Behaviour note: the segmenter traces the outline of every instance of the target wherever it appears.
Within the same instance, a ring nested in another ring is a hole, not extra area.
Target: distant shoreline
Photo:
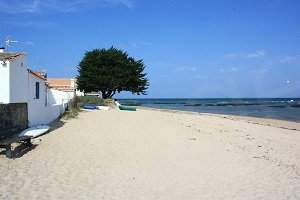
[[[225,99],[289,99],[293,100],[291,99],[296,99],[300,100],[300,97],[274,97],[276,98],[268,97],[253,97],[237,98],[233,97],[233,98],[228,97],[228,98],[223,97],[217,98],[200,98],[194,97],[192,98],[118,98],[118,100],[165,100],[172,99],[170,100],[182,99],[180,100],[185,99],[201,99],[205,100],[210,99],[218,99],[216,100]]]
[[[300,122],[300,98],[253,98],[249,99],[245,98],[236,98],[232,99],[228,98],[214,98],[210,99],[208,98],[196,99],[183,98],[179,99],[119,99],[120,103],[131,106],[139,106],[151,108],[174,110],[178,110],[191,112],[219,114],[223,115],[244,116],[259,118],[270,119],[274,119],[295,122]]]
[[[205,113],[189,111],[176,110],[168,109],[164,109],[152,108],[141,106],[137,106],[138,109],[149,110],[164,112],[175,113],[187,114],[198,115],[214,116],[217,117],[229,119],[237,121],[242,120],[247,122],[248,123],[257,124],[279,128],[285,129],[292,130],[300,131],[300,122],[294,121],[285,120],[281,119],[277,119],[261,117],[244,116],[240,115],[229,115],[225,114],[209,113]]]

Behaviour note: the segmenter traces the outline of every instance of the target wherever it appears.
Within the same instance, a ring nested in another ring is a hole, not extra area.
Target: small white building
[[[47,84],[46,78],[37,73],[27,69],[26,58],[26,53],[18,53],[4,52],[3,49],[0,49],[0,103],[6,104],[13,103],[27,103],[28,109],[28,116],[29,126],[41,124],[47,124],[56,119],[62,114],[64,113],[67,107],[69,99],[68,94],[65,92],[50,89]]]
[[[78,90],[77,87],[77,79],[71,78],[47,78],[47,82],[50,88],[56,90],[62,91],[68,93],[69,97],[70,98],[72,99],[75,95],[80,96],[84,96],[84,93]]]
[[[26,53],[6,53],[0,51],[0,92],[1,90],[0,97],[0,103],[10,103],[27,102],[28,98],[28,72],[26,66]]]

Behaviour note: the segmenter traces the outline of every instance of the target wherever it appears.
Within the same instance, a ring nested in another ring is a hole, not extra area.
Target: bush
[[[77,118],[78,114],[79,116],[80,108],[78,107],[69,107],[69,109],[60,117],[65,120],[76,118]]]
[[[88,105],[100,106],[103,105],[103,99],[100,98],[95,96],[82,96],[78,97],[78,106],[82,107]]]
[[[78,97],[77,95],[73,95],[75,96],[70,100],[69,105],[69,107],[73,108],[77,108],[78,106],[78,100],[79,102]]]
[[[79,107],[83,107],[87,105],[102,106],[108,106],[113,107],[114,105],[114,101],[111,99],[102,99],[98,97],[94,96],[81,96],[77,98],[77,104]]]
[[[66,108],[66,112],[61,116],[61,119],[67,120],[70,119],[75,118],[79,115],[80,109],[78,106],[78,96],[76,95],[70,100],[67,110]]]
[[[80,111],[80,107],[83,107],[87,105],[102,106],[116,107],[115,106],[115,104],[113,100],[111,99],[102,99],[98,97],[94,96],[74,96],[74,98],[70,101],[68,109],[61,117],[61,118],[66,120],[74,118],[76,118],[81,110]]]

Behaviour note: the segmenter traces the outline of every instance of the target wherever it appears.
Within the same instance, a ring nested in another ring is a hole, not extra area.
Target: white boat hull
[[[50,128],[49,126],[45,125],[37,125],[39,126],[35,126],[27,129],[23,131],[18,135],[21,136],[28,136],[34,138],[39,136],[47,132]]]
[[[100,110],[110,110],[111,108],[107,106],[98,106],[96,107]]]

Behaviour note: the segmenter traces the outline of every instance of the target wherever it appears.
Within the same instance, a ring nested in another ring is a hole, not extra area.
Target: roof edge
[[[38,74],[34,73],[35,72],[29,69],[27,69],[28,71],[28,73],[30,73],[39,78],[45,81],[47,80],[47,79],[37,75]]]
[[[12,61],[20,57],[25,56],[28,54],[25,52],[0,52],[0,61],[4,61],[4,62],[8,61]],[[7,58],[1,59],[1,54],[4,55],[11,55],[11,57],[8,56]]]

